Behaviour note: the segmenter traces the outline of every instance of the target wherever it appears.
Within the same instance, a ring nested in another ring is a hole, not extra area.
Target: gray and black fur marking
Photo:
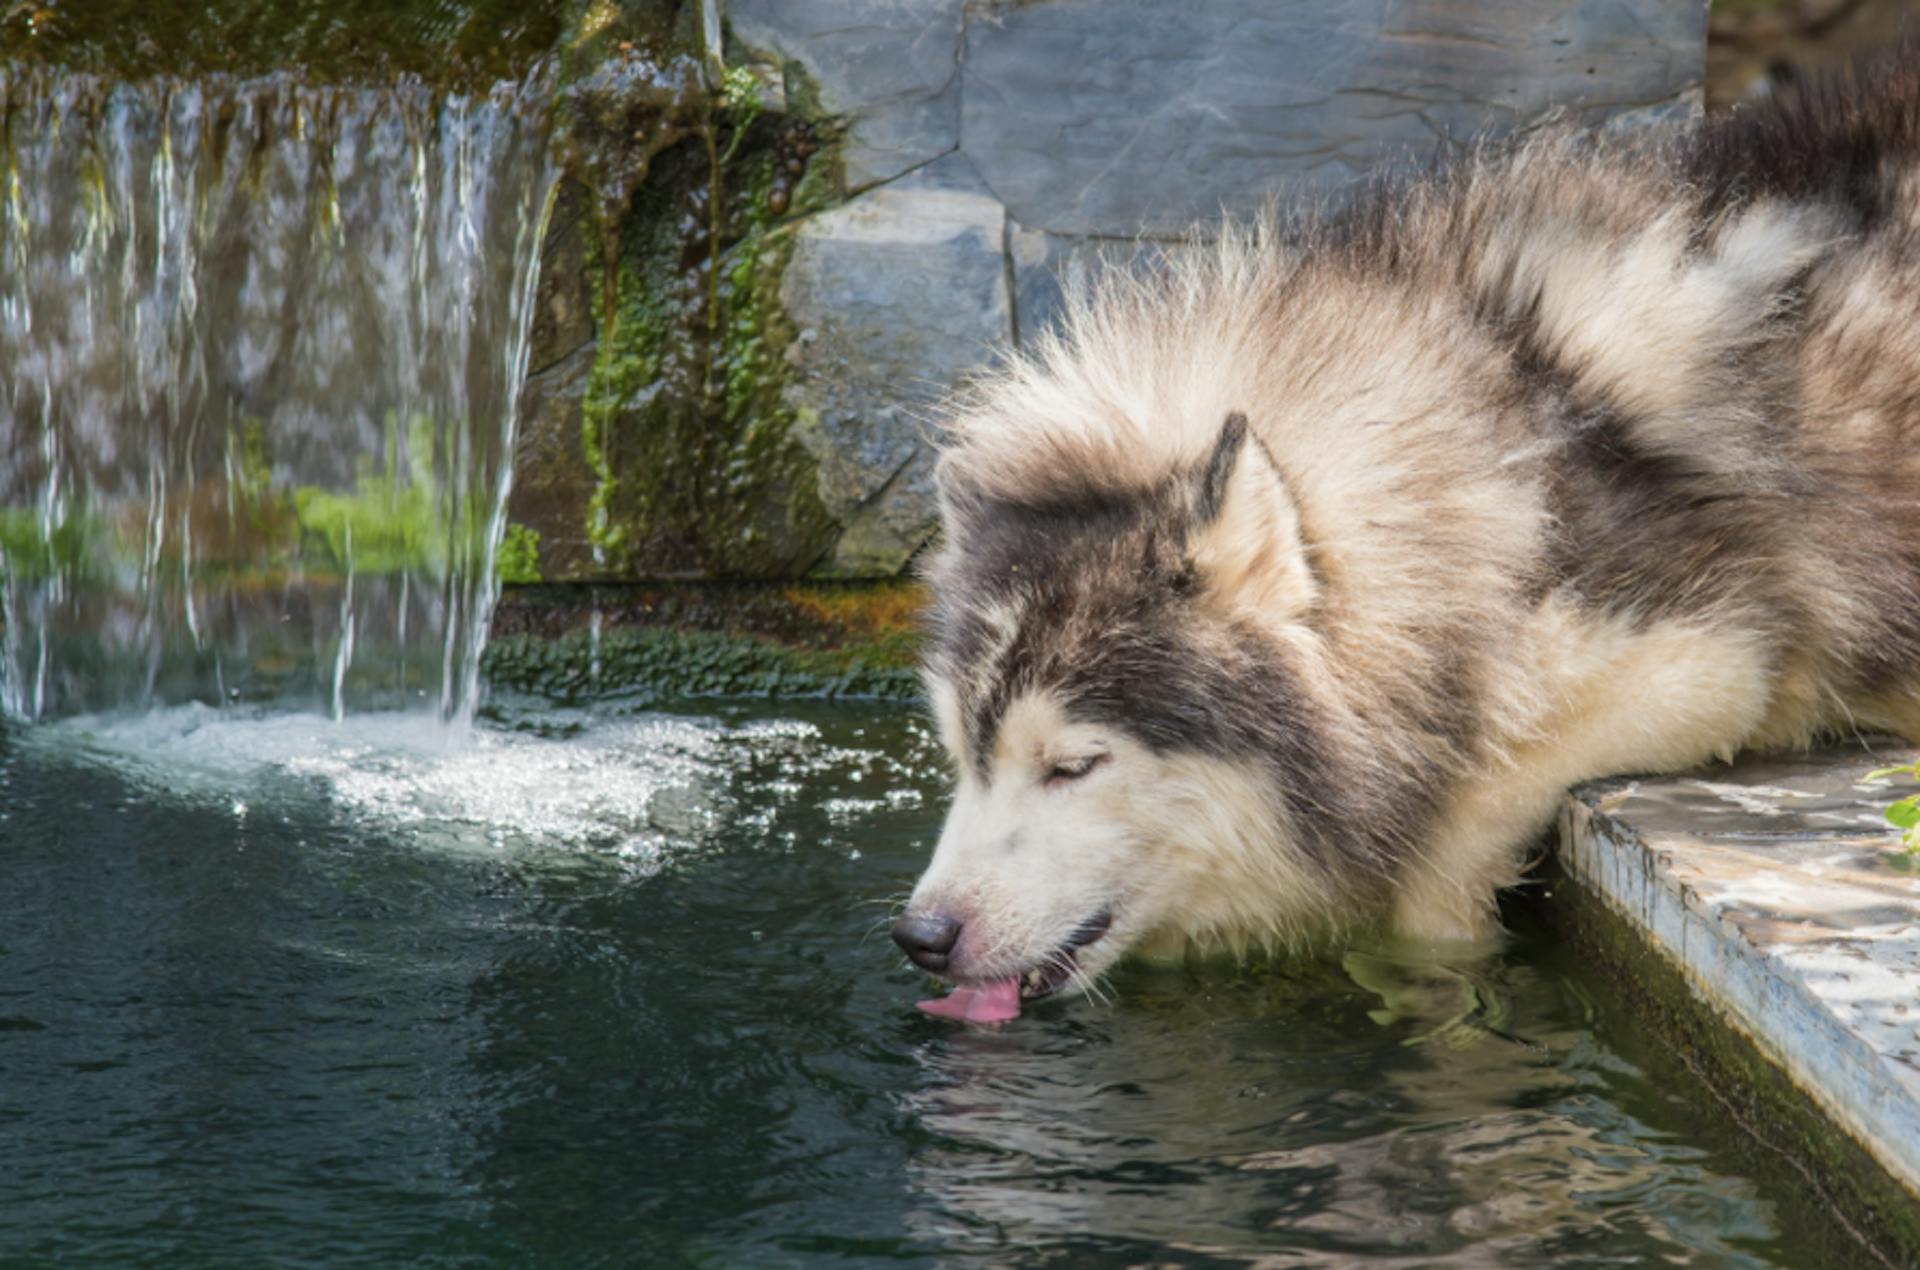
[[[1796,81],[1763,104],[1745,106],[1695,132],[1680,155],[1681,172],[1698,187],[1702,213],[1712,216],[1757,198],[1834,200],[1847,207],[1862,230],[1870,232],[1896,223],[1897,181],[1889,179],[1920,153],[1920,35],[1915,35],[1865,70]]]
[[[930,667],[962,692],[968,749],[978,777],[985,783],[1001,715],[1020,693],[1044,689],[1058,693],[1071,718],[1122,729],[1161,753],[1186,752],[1233,760],[1257,759],[1268,769],[1308,857],[1328,870],[1386,879],[1409,844],[1402,804],[1436,773],[1415,767],[1392,774],[1319,741],[1336,730],[1267,636],[1243,623],[1206,613],[1189,539],[1218,515],[1227,483],[1248,446],[1260,446],[1242,413],[1228,416],[1211,455],[1148,489],[1108,490],[1089,483],[1045,503],[1008,502],[949,491],[950,526],[967,544],[930,577],[936,601],[929,614]],[[1443,710],[1408,722],[1468,739],[1464,716]],[[980,614],[1009,608],[1021,615],[1016,631],[1006,639]]]

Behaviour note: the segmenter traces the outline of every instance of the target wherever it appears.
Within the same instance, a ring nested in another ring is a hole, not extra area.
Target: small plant
[[[1920,793],[1913,793],[1895,801],[1884,810],[1886,820],[1902,831],[1901,841],[1906,853],[1920,856]],[[1868,773],[1862,780],[1871,780],[1902,776],[1920,782],[1920,757],[1912,763],[1881,768]]]
[[[496,554],[496,572],[501,582],[511,584],[532,584],[542,581],[538,564],[540,535],[538,531],[521,524],[508,524]]]
[[[719,92],[722,107],[732,115],[737,127],[744,128],[750,125],[762,111],[764,103],[762,90],[758,80],[751,70],[743,66],[726,68],[721,78]]]
[[[739,148],[742,140],[764,109],[764,98],[761,86],[755,75],[743,65],[726,69],[720,80],[718,95],[720,108],[731,118],[733,133],[725,152],[720,159],[721,165],[730,162]]]

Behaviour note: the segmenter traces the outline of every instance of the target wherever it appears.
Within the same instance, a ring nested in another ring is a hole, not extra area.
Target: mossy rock
[[[636,578],[781,578],[801,575],[830,547],[839,525],[820,504],[818,464],[798,439],[784,390],[794,328],[778,303],[795,223],[842,198],[833,126],[786,110],[807,95],[791,93],[778,68],[725,65],[698,5],[653,1],[595,7],[566,49],[559,129],[565,171],[547,243],[520,462],[529,480],[516,482],[509,514],[543,541],[541,576],[561,580]]]
[[[916,700],[922,692],[917,671],[923,591],[915,584],[886,583],[867,585],[810,585],[697,584],[596,587],[508,587],[496,613],[494,634],[483,667],[491,684],[567,702],[613,697],[646,703],[691,698],[836,698]]]
[[[453,90],[482,91],[497,80],[517,78],[562,41],[574,3],[567,0],[198,0],[43,0],[0,6],[0,63],[40,63],[115,79],[222,74],[252,76],[292,70],[313,81],[389,84],[404,74]]]

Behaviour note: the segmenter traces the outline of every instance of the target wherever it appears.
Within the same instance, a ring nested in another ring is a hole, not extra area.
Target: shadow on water
[[[0,1220],[0,1261],[493,1265],[1092,1264],[1837,1265],[1854,1255],[1789,1180],[1756,1160],[1680,1071],[1606,1004],[1605,990],[1524,926],[1506,956],[1471,969],[1407,965],[1377,951],[1304,963],[1123,972],[1113,1005],[1053,1001],[1000,1030],[962,1029],[912,1011],[923,984],[888,951],[874,900],[907,886],[938,820],[943,776],[924,726],[905,714],[783,707],[781,716],[524,713],[465,747],[175,712],[128,725],[89,719],[0,735]]]

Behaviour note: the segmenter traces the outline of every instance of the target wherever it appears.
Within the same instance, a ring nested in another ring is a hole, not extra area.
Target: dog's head
[[[1091,978],[1126,953],[1263,928],[1328,902],[1315,862],[1314,811],[1332,799],[1333,777],[1304,669],[1316,656],[1311,617],[1321,588],[1285,478],[1241,415],[1229,416],[1209,454],[1144,488],[1102,488],[1062,475],[1049,502],[989,498],[949,479],[945,490],[947,545],[929,574],[935,602],[927,681],[941,736],[957,771],[954,801],[932,860],[893,931],[914,963],[961,985],[1029,999]]]

